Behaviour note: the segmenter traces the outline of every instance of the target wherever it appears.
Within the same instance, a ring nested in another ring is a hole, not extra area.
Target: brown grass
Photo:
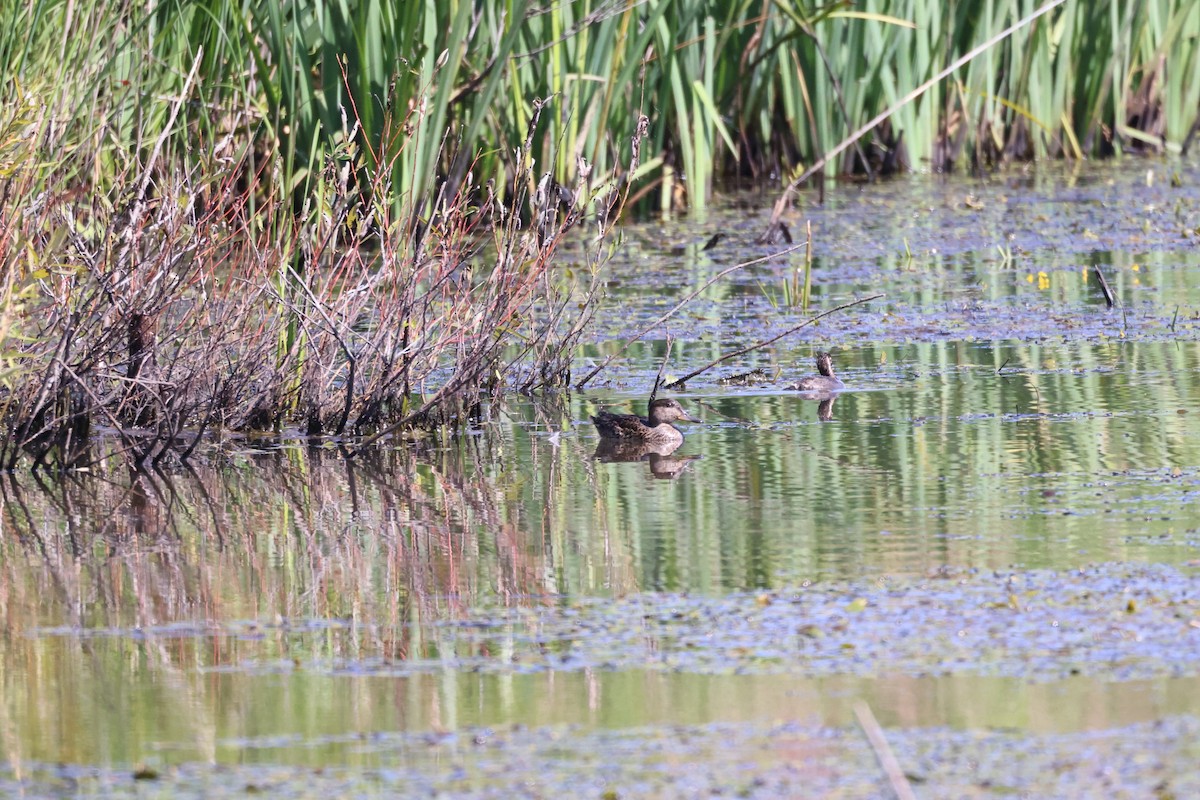
[[[589,186],[566,191],[530,172],[516,175],[505,189],[475,185],[469,172],[455,193],[414,204],[392,202],[386,162],[357,174],[333,158],[325,167],[317,196],[300,210],[272,192],[266,166],[255,175],[229,142],[212,150],[209,165],[190,174],[155,169],[155,159],[101,197],[70,190],[68,178],[42,203],[7,202],[0,210],[0,264],[3,268],[5,354],[0,409],[8,433],[0,447],[0,465],[11,470],[27,455],[33,466],[78,467],[90,461],[86,441],[99,428],[117,435],[134,464],[187,457],[209,433],[298,430],[310,435],[370,436],[372,442],[403,430],[458,425],[511,388],[529,392],[569,385],[569,359],[592,314],[599,290],[600,236],[579,251],[570,270],[554,270],[554,255],[590,200]]]

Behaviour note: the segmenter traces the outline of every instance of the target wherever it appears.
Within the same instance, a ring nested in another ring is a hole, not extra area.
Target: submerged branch
[[[674,340],[669,331],[666,331],[666,349],[658,370],[650,397],[650,402],[653,403],[659,390],[663,384],[663,375],[669,360]]]
[[[854,704],[854,713],[876,756],[880,766],[888,779],[897,800],[917,800],[909,782],[868,705],[862,701]]]
[[[806,243],[793,246],[767,256],[736,264],[720,272],[681,300],[674,306],[637,334],[626,341],[617,352],[610,355],[575,385],[575,389],[581,389],[616,358],[622,355],[636,342],[677,313],[681,309],[719,280],[734,271],[763,262],[782,255],[786,255],[806,246]]]
[[[769,345],[830,315],[849,308],[884,297],[882,293],[847,303],[818,314],[799,324],[767,340],[722,355],[708,364],[663,387],[669,389],[679,389],[688,381],[717,365],[727,360],[753,351]]]

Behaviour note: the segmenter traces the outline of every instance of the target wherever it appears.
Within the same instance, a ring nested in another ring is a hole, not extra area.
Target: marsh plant
[[[666,0],[649,4],[600,0],[539,4],[525,0],[433,3],[356,0],[352,2],[234,3],[215,0],[173,0],[148,3],[47,0],[18,0],[0,5],[0,61],[12,75],[52,98],[59,125],[94,145],[154,138],[199,53],[197,88],[188,113],[187,135],[254,140],[246,162],[251,172],[268,179],[274,169],[290,189],[317,181],[347,114],[359,121],[358,142],[387,156],[397,204],[434,192],[439,176],[455,191],[468,170],[501,180],[514,171],[511,146],[523,139],[538,97],[555,103],[527,154],[563,185],[577,183],[581,156],[597,178],[620,175],[627,157],[621,144],[643,114],[651,117],[637,195],[644,208],[703,207],[717,179],[732,174],[775,182],[797,176],[887,108],[894,111],[821,171],[872,175],[906,169],[964,170],[1035,157],[1087,158],[1130,151],[1185,152],[1195,135],[1200,83],[1192,79],[1200,56],[1200,6],[1190,0],[1148,0],[1144,2],[871,0],[854,3],[767,3],[750,0]],[[971,52],[977,54],[917,95],[908,94]],[[398,121],[420,116],[401,141],[395,137]],[[258,160],[267,155],[279,160],[264,173]],[[120,165],[113,153],[105,169]]]
[[[15,177],[23,202],[6,202],[0,224],[5,280],[5,365],[0,408],[7,430],[0,452],[8,469],[27,453],[35,465],[81,466],[92,458],[85,443],[99,425],[121,438],[133,462],[187,457],[209,433],[299,430],[310,435],[375,435],[460,424],[507,390],[533,391],[567,385],[571,353],[594,309],[607,228],[603,214],[571,254],[571,269],[555,258],[571,227],[580,223],[594,193],[585,183],[568,189],[536,174],[528,157],[501,195],[493,183],[477,187],[470,169],[454,191],[438,190],[414,203],[393,203],[392,167],[377,154],[331,153],[304,204],[288,192],[263,190],[279,183],[247,175],[248,164],[231,141],[215,143],[190,171],[163,167],[153,156],[101,197],[64,191],[41,203],[33,175]],[[523,149],[538,127],[535,113]],[[356,140],[351,122],[344,141]]]

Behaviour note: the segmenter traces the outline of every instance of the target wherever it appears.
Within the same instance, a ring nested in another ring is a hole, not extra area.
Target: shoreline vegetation
[[[603,294],[603,269],[620,215],[703,208],[718,177],[787,186],[883,109],[897,109],[816,175],[878,176],[908,170],[985,170],[1012,160],[1101,157],[1131,152],[1186,153],[1197,131],[1200,84],[1200,5],[1188,2],[868,2],[820,6],[691,0],[648,2],[294,3],[167,2],[146,4],[19,0],[0,9],[0,58],[10,79],[0,90],[0,355],[0,468],[82,468],[93,460],[87,442],[99,430],[116,437],[131,464],[187,459],[212,432],[280,432],[371,438],[460,425],[507,391],[538,392],[570,387],[572,359]],[[909,102],[900,101],[957,59],[981,46],[980,55]]]

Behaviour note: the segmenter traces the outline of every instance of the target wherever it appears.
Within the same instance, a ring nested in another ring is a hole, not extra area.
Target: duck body
[[[827,392],[838,391],[844,388],[844,384],[840,379],[834,378],[828,378],[824,376],[807,376],[788,388],[796,390],[814,392]]]
[[[794,384],[787,387],[789,389],[808,392],[836,392],[845,388],[845,384],[834,373],[831,355],[827,352],[819,352],[816,357],[816,364],[819,374],[804,377]]]
[[[602,411],[591,418],[602,439],[677,445],[683,442],[683,433],[670,423],[680,419],[694,422],[699,421],[688,415],[675,399],[656,399],[649,404],[648,417],[644,418],[634,414],[616,414]]]

